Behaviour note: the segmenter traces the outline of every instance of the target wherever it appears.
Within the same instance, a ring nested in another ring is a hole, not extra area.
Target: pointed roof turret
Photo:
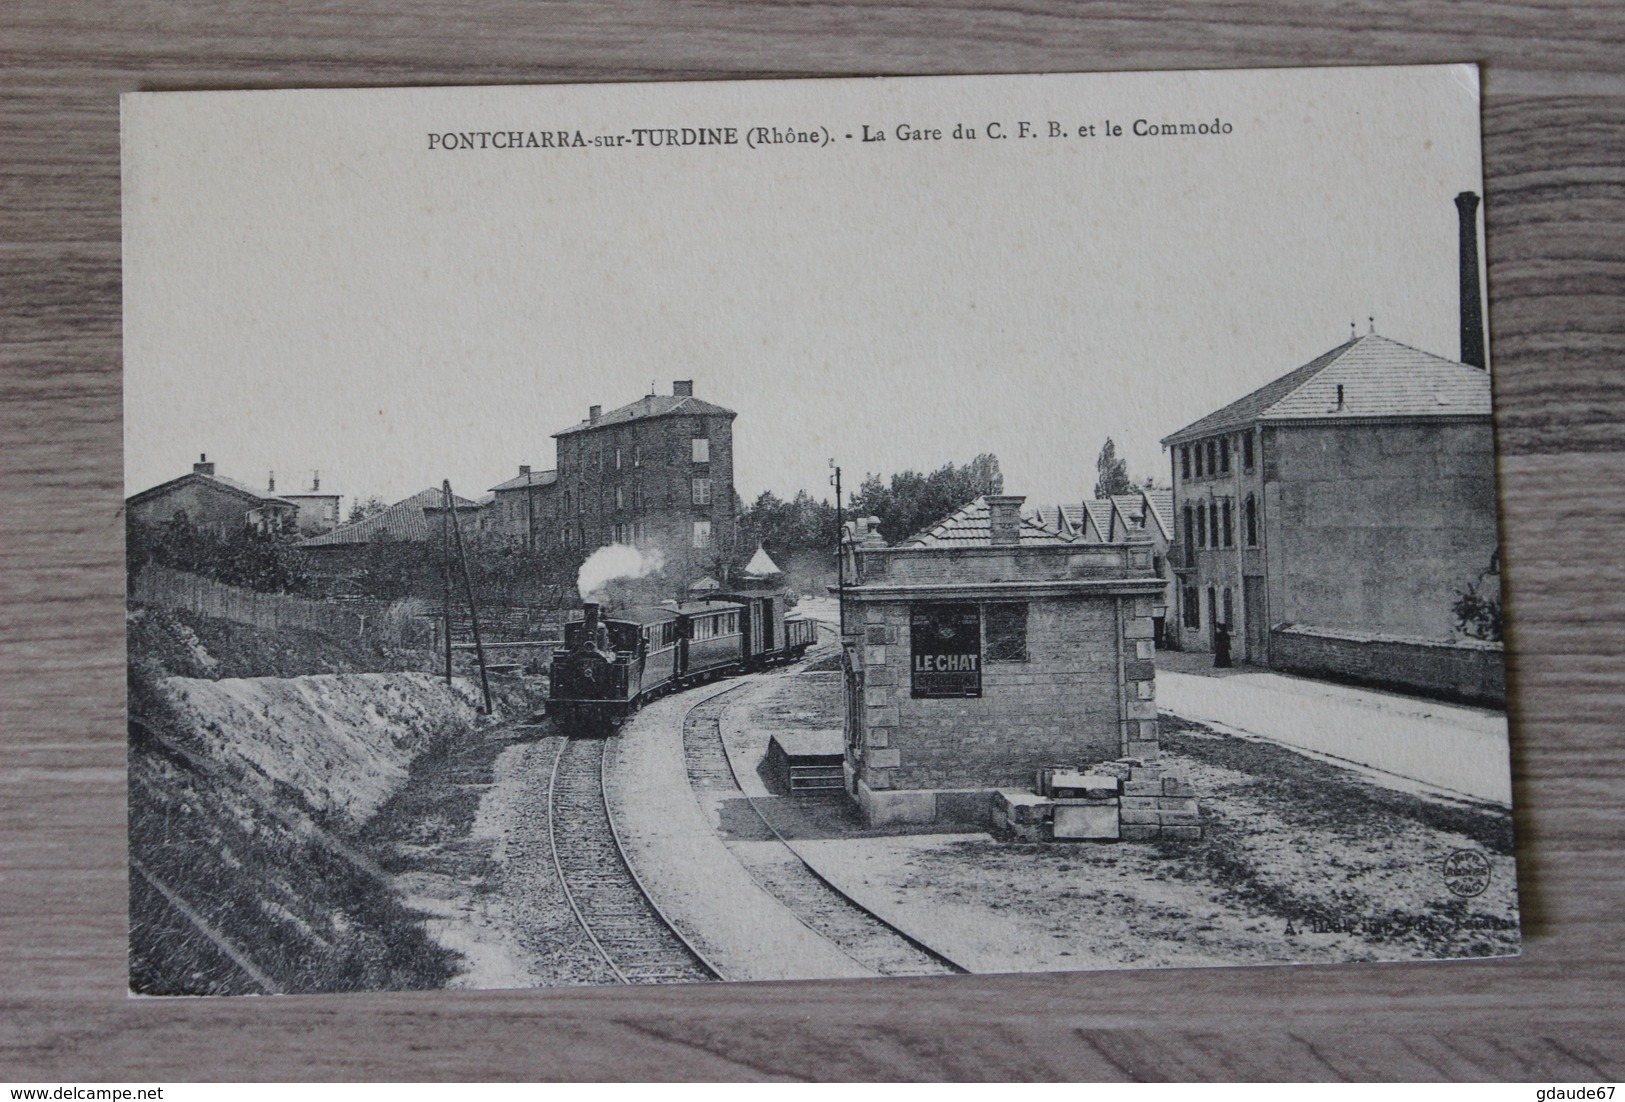
[[[765,577],[782,573],[782,571],[768,554],[763,545],[759,542],[757,550],[746,566],[744,572],[747,576],[756,577]]]

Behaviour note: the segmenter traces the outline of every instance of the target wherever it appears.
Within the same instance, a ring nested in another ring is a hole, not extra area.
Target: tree
[[[1478,575],[1476,580],[1457,592],[1452,607],[1458,631],[1471,638],[1494,642],[1502,642],[1504,626],[1501,599],[1500,571],[1497,552],[1492,553],[1488,567]]]
[[[880,517],[880,533],[889,543],[895,543],[940,520],[979,497],[1003,492],[1003,480],[997,457],[982,453],[962,467],[949,463],[928,475],[909,470],[893,475],[888,483],[875,474],[867,475],[852,500],[852,515]]]
[[[1115,442],[1108,436],[1097,458],[1097,480],[1094,487],[1094,498],[1099,499],[1134,492],[1135,486],[1127,474],[1126,461],[1117,456]]]
[[[230,585],[266,592],[302,592],[309,588],[311,580],[303,552],[292,545],[298,536],[287,528],[270,534],[246,525],[222,535],[193,525],[185,512],[178,512],[168,522],[155,526],[134,523],[127,525],[127,569],[130,579],[147,563],[210,578]]]
[[[347,523],[353,523],[384,511],[389,505],[376,495],[371,495],[363,499],[359,497],[354,500],[347,516]]]

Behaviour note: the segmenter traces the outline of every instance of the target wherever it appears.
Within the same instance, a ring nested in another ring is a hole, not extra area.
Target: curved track
[[[798,853],[753,798],[740,785],[736,768],[720,733],[720,718],[728,705],[732,689],[695,704],[685,715],[682,736],[688,779],[698,796],[748,805],[760,829],[728,846],[750,875],[804,924],[857,962],[883,975],[966,974],[971,971],[876,915],[828,880]]]
[[[625,856],[603,790],[604,740],[563,738],[549,777],[547,809],[549,839],[555,870],[570,906],[591,943],[621,983],[635,984],[709,981],[724,978],[674,927],[645,891]]]

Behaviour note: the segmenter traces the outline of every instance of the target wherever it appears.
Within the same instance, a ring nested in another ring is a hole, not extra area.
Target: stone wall
[[[910,694],[910,604],[903,601],[865,604],[862,642],[857,656],[865,677],[859,737],[853,751],[860,778],[873,790],[996,788],[1031,784],[1037,769],[1054,765],[1082,766],[1127,755],[1153,760],[1158,749],[1150,598],[1083,597],[1029,602],[1026,662],[985,662],[981,698],[917,699]],[[1120,696],[1117,601],[1123,609],[1122,691]]]
[[[1501,644],[1472,641],[1440,642],[1302,627],[1284,627],[1271,630],[1271,666],[1285,671],[1504,709],[1506,702],[1504,655]]]

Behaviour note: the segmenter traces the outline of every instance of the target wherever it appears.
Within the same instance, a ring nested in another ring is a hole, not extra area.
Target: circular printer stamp
[[[1458,850],[1451,853],[1442,863],[1441,872],[1446,888],[1454,895],[1464,898],[1471,898],[1480,895],[1488,888],[1491,877],[1491,865],[1483,854],[1475,850]]]

